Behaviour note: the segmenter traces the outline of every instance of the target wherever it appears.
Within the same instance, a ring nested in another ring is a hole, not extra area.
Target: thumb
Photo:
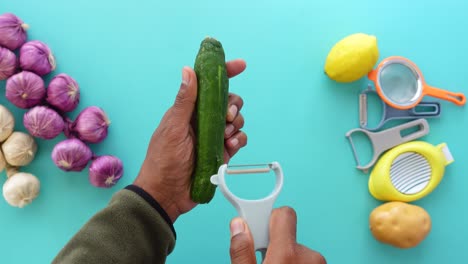
[[[283,248],[287,246],[287,245],[296,244],[297,220],[297,216],[295,210],[290,207],[283,207],[273,210],[270,219],[270,224],[269,228],[270,236],[270,245],[275,248]]]
[[[182,71],[182,82],[178,93],[175,100],[173,107],[173,112],[175,116],[179,121],[179,122],[188,123],[190,122],[195,107],[197,96],[197,78],[195,73],[192,69],[188,67],[184,67]]]
[[[231,234],[231,243],[230,248],[231,264],[256,264],[256,258],[254,248],[254,243],[251,236],[246,223],[240,218],[234,218],[231,222],[230,226]]]

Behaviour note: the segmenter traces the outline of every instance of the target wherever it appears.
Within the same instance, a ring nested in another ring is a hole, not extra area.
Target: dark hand
[[[151,139],[146,156],[138,176],[133,184],[142,188],[156,199],[174,222],[179,215],[187,212],[197,205],[190,199],[190,183],[195,161],[194,156],[195,136],[193,127],[191,123],[194,113],[197,94],[197,81],[195,72],[190,67],[184,67],[182,74],[182,84],[173,105],[165,114]],[[247,137],[245,133],[239,130],[244,126],[244,119],[240,112],[243,105],[242,99],[233,93],[229,95],[228,111],[226,119],[225,142],[225,152],[224,157],[225,163],[243,147],[247,144]],[[229,78],[233,77],[244,71],[246,65],[243,60],[235,60],[226,63]]]
[[[326,264],[326,260],[318,253],[296,242],[296,237],[297,217],[295,211],[291,208],[287,207],[283,207],[278,209],[273,210],[270,220],[269,233],[270,231],[270,242],[265,259],[263,264],[285,264],[289,263],[314,264]],[[231,241],[230,252],[232,264],[256,264],[256,259],[254,249],[254,243],[247,225],[241,218],[234,218],[231,222],[230,226],[231,232]]]

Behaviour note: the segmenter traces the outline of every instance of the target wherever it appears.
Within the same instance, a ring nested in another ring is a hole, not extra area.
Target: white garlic
[[[40,182],[37,177],[29,173],[19,172],[9,177],[3,186],[3,195],[6,201],[12,206],[22,208],[27,205],[31,203],[39,194],[40,188]]]
[[[6,140],[12,133],[14,129],[15,123],[15,122],[14,118],[12,114],[7,108],[2,105],[0,105],[0,142],[2,142]]]
[[[34,158],[37,150],[37,145],[33,137],[28,134],[21,132],[14,131],[7,140],[3,143],[2,148],[5,159],[7,163],[13,166],[25,166],[29,164]]]

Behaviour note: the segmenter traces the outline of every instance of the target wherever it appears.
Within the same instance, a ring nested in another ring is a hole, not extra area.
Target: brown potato
[[[409,204],[402,202],[388,202],[374,209],[371,213],[369,218],[370,224],[370,229],[375,239],[383,243],[391,245],[400,248],[409,248],[414,247],[424,240],[431,230],[431,220],[429,214],[422,208],[418,206]]]

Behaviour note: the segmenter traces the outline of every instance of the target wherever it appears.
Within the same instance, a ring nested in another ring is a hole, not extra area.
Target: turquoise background
[[[82,90],[82,100],[77,110],[69,116],[73,118],[86,106],[97,105],[105,109],[112,121],[108,138],[101,144],[91,146],[97,154],[115,154],[124,161],[125,175],[115,187],[107,190],[95,188],[88,183],[87,169],[80,173],[65,173],[55,167],[50,158],[52,148],[63,136],[51,141],[38,140],[39,147],[38,156],[24,171],[32,172],[40,178],[42,184],[41,195],[25,209],[12,208],[0,198],[0,263],[49,263],[61,248],[90,217],[105,206],[114,193],[133,181],[145,156],[148,141],[163,114],[173,102],[181,79],[181,70],[184,65],[192,66],[201,40],[208,35],[218,38],[223,43],[227,59],[244,58],[248,66],[243,74],[231,80],[231,91],[241,95],[246,103],[242,111],[246,119],[244,131],[248,134],[248,145],[235,156],[231,163],[251,163],[279,161],[285,173],[285,185],[275,206],[290,205],[298,212],[298,241],[322,253],[330,263],[460,263],[468,259],[468,220],[466,187],[468,183],[466,158],[468,123],[466,109],[442,101],[442,118],[430,120],[431,133],[423,139],[433,144],[447,142],[456,161],[447,168],[445,178],[432,194],[415,203],[425,208],[431,216],[433,225],[430,235],[415,249],[401,250],[376,242],[368,228],[368,214],[381,203],[368,194],[367,184],[368,176],[357,170],[345,134],[349,130],[358,126],[358,92],[368,84],[366,78],[351,84],[338,84],[328,79],[323,72],[325,59],[330,49],[338,40],[352,33],[361,32],[377,36],[381,59],[393,55],[405,56],[418,64],[428,83],[454,91],[468,93],[467,83],[468,39],[466,34],[468,2],[460,0],[430,1],[396,1],[345,0],[311,1],[301,0],[271,1],[161,1],[147,0],[121,1],[101,0],[61,1],[57,0],[37,1],[16,0],[2,2],[0,12],[14,12],[30,25],[29,39],[39,39],[49,44],[56,56],[58,67],[54,74],[68,73],[78,81]],[[175,225],[178,235],[176,249],[168,258],[168,263],[229,263],[229,221],[237,213],[218,191],[210,205],[200,206],[178,219]],[[232,181],[232,188],[240,195],[253,198],[267,194],[274,184],[274,177],[241,177]],[[24,111],[15,108],[1,96],[0,102],[16,113],[18,130],[23,130],[21,118]]]

